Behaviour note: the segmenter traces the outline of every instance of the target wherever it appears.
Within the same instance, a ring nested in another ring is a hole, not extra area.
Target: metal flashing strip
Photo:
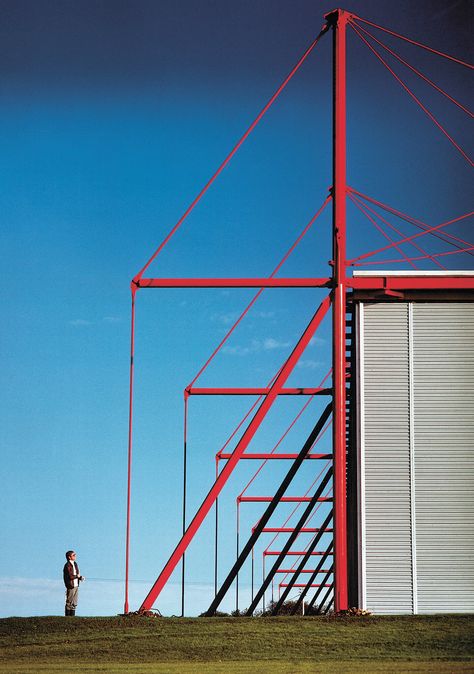
[[[410,482],[410,499],[411,551],[412,573],[412,590],[413,614],[418,614],[417,564],[416,551],[416,498],[415,475],[415,438],[414,383],[414,337],[413,332],[414,328],[413,315],[414,305],[412,301],[408,305],[408,350],[409,372],[409,460]]]
[[[358,482],[357,496],[358,504],[358,535],[359,543],[358,548],[359,566],[359,582],[358,584],[359,604],[361,608],[366,609],[366,539],[365,519],[366,517],[365,508],[365,418],[364,395],[364,304],[360,303],[357,307],[356,319],[357,323],[358,346],[357,353],[357,370],[359,374],[357,388],[357,407],[359,411],[358,423],[357,444]]]

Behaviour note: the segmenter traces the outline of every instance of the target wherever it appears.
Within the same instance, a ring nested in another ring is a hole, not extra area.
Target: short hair
[[[65,553],[66,559],[70,559],[69,558],[74,552],[74,550],[69,550]]]

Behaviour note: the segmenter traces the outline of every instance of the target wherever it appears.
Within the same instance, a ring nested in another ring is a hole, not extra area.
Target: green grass
[[[238,674],[250,672],[257,674],[356,673],[369,672],[380,673],[423,672],[430,673],[474,672],[474,616],[409,616],[349,618],[322,617],[233,618],[164,619],[131,617],[127,618],[10,618],[0,620],[0,672],[130,672],[184,674]]]

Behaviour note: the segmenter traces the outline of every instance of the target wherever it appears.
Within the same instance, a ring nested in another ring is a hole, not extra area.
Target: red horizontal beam
[[[333,555],[333,552],[319,551],[314,551],[310,553],[313,557],[314,556]],[[306,554],[306,551],[288,551],[285,555],[298,556],[302,556]],[[263,556],[277,556],[281,554],[281,551],[263,551]]]
[[[328,277],[320,278],[272,278],[265,277],[261,278],[141,278],[132,282],[137,289],[144,288],[206,288],[213,287],[236,288],[254,287],[258,288],[271,287],[331,287],[332,280]]]
[[[251,453],[242,455],[239,460],[248,459],[266,460],[285,459],[290,459],[295,460],[298,456],[298,454],[292,453],[276,453],[272,454],[266,453],[258,453],[250,454]],[[333,454],[325,454],[311,454],[306,456],[304,460],[313,459],[331,459]],[[233,455],[226,453],[216,454],[216,458],[225,460],[230,458]]]
[[[295,573],[297,569],[279,569],[274,573]],[[299,572],[300,573],[313,573],[317,570],[313,569],[304,569]],[[321,569],[318,573],[322,574],[323,573],[329,573],[333,570],[327,569]]]
[[[323,584],[325,585],[317,584],[312,584],[309,586],[313,588],[326,587],[332,587],[332,584]],[[302,588],[306,587],[306,584],[300,584],[296,583],[291,585],[293,587]],[[290,585],[287,583],[281,583],[280,582],[279,587],[284,588],[282,587],[287,587]]]
[[[261,278],[143,278],[133,282],[134,288],[204,288],[218,287],[233,288],[264,288],[268,288],[331,287],[332,280],[326,277],[318,278],[309,277],[293,278],[272,278],[265,277]],[[346,282],[348,287],[357,290],[382,290],[386,288],[397,290],[420,290],[467,289],[474,289],[474,274],[469,276],[458,276],[454,273],[449,276],[440,275],[432,276],[391,276],[387,275],[347,277]]]
[[[190,395],[266,395],[270,392],[270,388],[255,388],[221,387],[219,388],[192,388],[186,389],[186,393]],[[332,388],[324,388],[320,387],[316,388],[310,388],[298,387],[296,388],[282,388],[278,395],[332,395]]]
[[[274,498],[271,496],[238,496],[236,501],[245,502],[271,502]],[[289,496],[287,497],[281,497],[279,502],[299,502],[297,503],[310,502],[312,499],[312,497],[306,496],[301,497],[293,496]],[[317,499],[317,502],[324,502],[331,501],[334,499],[331,497],[322,497]]]
[[[292,533],[294,530],[294,528],[284,527],[270,527],[262,529],[262,533]],[[317,533],[321,531],[328,533],[333,532],[333,528],[319,529],[321,528],[303,528],[299,529],[300,533]],[[252,531],[256,528],[253,526]]]
[[[457,276],[454,274],[450,276],[439,275],[435,276],[360,276],[347,279],[347,286],[355,290],[448,290],[452,289],[459,290],[467,290],[474,289],[474,274],[471,276]]]

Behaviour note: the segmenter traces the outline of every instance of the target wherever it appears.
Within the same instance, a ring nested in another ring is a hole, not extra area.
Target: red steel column
[[[135,327],[135,303],[136,287],[132,282],[131,287],[131,331],[130,354],[129,409],[128,448],[127,492],[126,534],[125,584],[124,612],[126,615],[129,611],[129,568],[130,546],[130,523],[131,501],[131,483],[132,461],[133,418],[133,394],[134,372]]]
[[[346,343],[345,326],[346,304],[346,27],[349,14],[343,10],[339,9],[333,13],[333,47],[334,51],[333,78],[333,277],[334,282],[333,301],[333,370],[334,392],[333,433],[334,469],[334,555],[335,611],[347,610],[348,605],[347,532],[346,499]]]

